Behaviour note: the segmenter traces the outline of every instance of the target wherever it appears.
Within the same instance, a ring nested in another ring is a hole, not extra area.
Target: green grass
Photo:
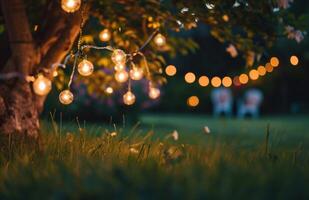
[[[25,140],[19,141],[14,138],[2,138],[2,144],[0,162],[0,199],[65,199],[69,198],[78,199],[102,198],[109,199],[158,199],[162,198],[185,199],[204,199],[208,198],[225,199],[309,199],[309,165],[308,142],[309,127],[307,127],[308,117],[272,117],[255,120],[215,119],[205,116],[171,115],[144,115],[136,126],[131,126],[124,123],[116,125],[111,124],[65,123],[46,123],[42,129],[42,136],[40,146],[30,145]],[[179,134],[179,140],[175,141],[170,135],[176,129]],[[211,130],[211,134],[206,134],[202,128],[207,125]],[[117,136],[110,135],[113,131],[117,132]]]

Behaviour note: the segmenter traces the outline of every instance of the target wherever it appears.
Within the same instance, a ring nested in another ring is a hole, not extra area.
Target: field
[[[214,119],[208,116],[186,115],[142,115],[140,123],[135,125],[121,124],[95,124],[80,122],[44,122],[40,144],[29,147],[27,141],[19,141],[13,138],[2,139],[2,143],[7,143],[7,148],[1,148],[0,167],[0,199],[42,199],[46,197],[53,199],[65,199],[69,198],[80,199],[112,198],[119,199],[158,199],[162,198],[185,199],[204,199],[208,198],[225,199],[309,199],[309,163],[308,141],[309,137],[308,116],[291,117],[287,116],[262,118],[258,120]]]

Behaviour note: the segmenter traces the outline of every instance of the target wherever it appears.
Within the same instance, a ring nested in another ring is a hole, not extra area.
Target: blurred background
[[[167,83],[161,86],[161,94],[159,98],[155,100],[150,100],[147,93],[148,83],[147,81],[132,82],[132,86],[137,98],[136,103],[132,106],[128,107],[122,103],[122,95],[124,91],[114,91],[113,94],[103,98],[88,94],[86,90],[82,86],[74,85],[75,88],[76,100],[72,105],[68,106],[61,105],[58,101],[54,100],[58,98],[58,91],[52,91],[48,98],[43,116],[48,117],[50,113],[61,112],[69,119],[75,118],[77,116],[82,119],[94,121],[108,121],[112,119],[116,121],[122,121],[124,116],[131,121],[137,121],[140,115],[146,113],[179,113],[202,114],[212,114],[213,108],[211,97],[211,92],[214,88],[211,83],[211,78],[215,76],[222,78],[226,76],[233,77],[237,76],[243,73],[249,74],[250,70],[257,69],[260,65],[265,66],[271,57],[277,57],[280,63],[278,67],[274,68],[256,80],[249,80],[247,84],[237,84],[233,83],[230,88],[232,92],[233,100],[233,116],[236,115],[237,104],[247,90],[251,88],[257,88],[262,92],[264,97],[260,108],[262,116],[289,114],[305,114],[309,112],[309,96],[308,92],[309,78],[309,71],[308,67],[309,57],[309,41],[305,34],[305,38],[299,43],[294,40],[290,40],[285,37],[279,38],[273,48],[265,50],[264,54],[260,61],[250,68],[246,67],[246,61],[240,56],[233,58],[228,44],[222,43],[213,38],[207,26],[199,25],[197,29],[176,33],[171,33],[177,37],[192,38],[195,42],[199,44],[199,48],[182,56],[178,55],[172,58],[166,54],[167,66],[172,65],[176,67],[176,73],[171,69],[163,69],[163,74],[167,79]],[[295,1],[292,8],[295,13],[306,13],[308,1]],[[189,71],[195,75],[194,83],[188,83],[184,77]],[[202,76],[206,76],[210,79],[206,86],[201,86],[198,79]],[[292,55],[297,56],[299,62],[296,66],[292,65],[290,60]],[[194,95],[193,103],[187,100]]]

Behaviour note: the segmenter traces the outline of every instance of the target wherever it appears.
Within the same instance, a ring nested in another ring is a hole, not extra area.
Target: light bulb
[[[158,88],[150,87],[149,89],[149,93],[148,94],[151,99],[157,99],[160,95],[160,90]]]
[[[59,100],[62,104],[67,105],[73,102],[74,98],[74,97],[73,93],[69,90],[63,90],[59,95]]]
[[[42,75],[39,75],[37,79],[33,82],[33,88],[34,92],[38,95],[43,96],[47,95],[50,91],[52,87],[52,84],[50,80]]]
[[[104,42],[109,41],[111,37],[111,34],[109,30],[107,29],[105,29],[101,31],[99,35],[100,40]]]
[[[115,74],[115,78],[117,82],[122,83],[126,82],[128,79],[128,73],[124,70],[120,70],[122,71],[117,71]]]
[[[113,93],[113,88],[111,87],[107,87],[105,90],[106,93],[111,94]]]
[[[94,69],[94,68],[93,64],[89,61],[85,59],[81,61],[78,66],[78,71],[80,75],[84,76],[88,76],[92,74]]]
[[[70,13],[77,11],[80,8],[81,4],[81,0],[61,0],[61,6],[64,11]]]
[[[168,76],[174,76],[177,72],[177,70],[175,66],[174,65],[170,65],[166,67],[165,72]]]
[[[120,71],[125,70],[125,65],[123,64],[116,64],[114,68],[116,71]]]
[[[126,55],[124,51],[120,49],[117,49],[113,51],[111,58],[113,62],[117,65],[122,64],[124,65],[126,61]]]
[[[298,65],[299,61],[298,57],[294,55],[290,57],[290,63],[294,66]]]
[[[160,47],[166,44],[166,38],[161,34],[157,34],[154,39],[155,44]]]
[[[123,100],[124,104],[129,105],[130,105],[134,104],[135,100],[135,95],[130,91],[129,91],[123,95]]]
[[[134,68],[130,70],[130,76],[132,80],[141,80],[143,76],[143,69],[141,68]]]

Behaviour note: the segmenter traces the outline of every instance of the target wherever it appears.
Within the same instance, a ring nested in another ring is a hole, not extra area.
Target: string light
[[[61,0],[61,7],[65,12],[72,13],[77,11],[77,9],[78,11],[81,5],[81,0]]]
[[[123,100],[124,104],[129,105],[131,105],[135,103],[135,99],[136,99],[134,94],[129,90],[128,92],[123,95]]]
[[[177,70],[175,66],[174,65],[170,65],[166,67],[165,72],[168,76],[174,76],[177,72]]]
[[[102,30],[99,34],[99,37],[101,41],[106,42],[110,40],[111,38],[111,34],[109,30],[107,29]]]
[[[196,96],[192,96],[188,98],[187,101],[187,105],[191,107],[195,107],[198,106],[199,102],[199,98]]]
[[[211,83],[213,87],[220,87],[221,85],[221,79],[218,77],[216,76],[211,79]]]
[[[198,81],[200,86],[205,87],[209,84],[209,78],[206,76],[201,76]]]
[[[151,99],[157,99],[160,95],[160,90],[158,88],[150,87],[149,88],[149,93],[148,94]]]
[[[117,65],[124,65],[126,62],[126,55],[124,51],[120,49],[115,49],[112,54],[111,58],[113,62]]]
[[[236,86],[240,86],[241,84],[239,80],[239,76],[235,76],[233,79],[233,84]]]
[[[260,76],[264,76],[266,74],[266,70],[264,66],[260,65],[257,69],[258,72]]]
[[[141,68],[134,67],[134,68],[130,70],[130,78],[133,80],[141,80],[143,76],[143,69]]]
[[[127,81],[129,76],[127,72],[128,71],[122,70],[121,71],[117,71],[114,76],[115,76],[116,81],[120,83],[123,83]]]
[[[247,74],[241,74],[239,77],[239,82],[242,84],[247,84],[249,80],[249,78]]]
[[[274,67],[278,67],[279,65],[279,59],[276,57],[272,57],[270,60],[270,64]]]
[[[112,87],[107,87],[105,90],[106,93],[108,94],[112,94],[114,90],[113,89]]]
[[[88,76],[92,74],[94,69],[94,68],[93,64],[89,61],[85,59],[84,59],[79,63],[78,67],[78,71],[80,75],[84,76]]]
[[[154,39],[155,44],[159,47],[161,47],[165,45],[166,43],[166,39],[163,35],[159,33],[159,34],[156,35]]]
[[[223,78],[222,81],[222,85],[225,87],[230,87],[232,84],[232,79],[229,77],[227,76]]]
[[[290,63],[294,66],[298,65],[299,61],[298,57],[294,55],[293,54],[290,58]]]
[[[256,70],[254,69],[249,72],[249,76],[251,80],[257,80],[259,77],[259,72]]]
[[[74,97],[73,93],[69,90],[63,90],[59,95],[59,100],[62,104],[67,105],[72,103],[74,99]]]
[[[52,84],[50,80],[42,75],[40,74],[37,79],[36,78],[34,82],[33,83],[33,89],[36,94],[42,96],[44,96],[48,94],[52,88]]]
[[[273,71],[273,67],[270,63],[266,63],[265,68],[268,73],[269,71],[269,73]]]
[[[195,81],[196,77],[194,73],[190,72],[189,72],[185,74],[185,78],[184,76],[186,82],[189,83],[193,83]]]

